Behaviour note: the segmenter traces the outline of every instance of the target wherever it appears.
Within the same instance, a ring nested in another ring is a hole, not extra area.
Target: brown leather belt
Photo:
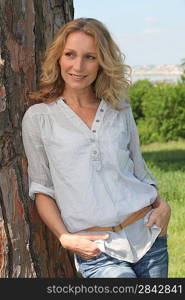
[[[151,205],[149,205],[135,212],[124,221],[120,224],[116,226],[108,227],[90,227],[83,230],[88,231],[109,231],[118,232],[128,225],[133,223],[146,215],[149,211],[153,209],[153,206]]]

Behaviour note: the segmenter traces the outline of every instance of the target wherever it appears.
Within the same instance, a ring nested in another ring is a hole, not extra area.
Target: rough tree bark
[[[23,115],[25,111],[30,104],[26,96],[29,91],[34,90],[37,85],[41,58],[43,51],[60,27],[69,20],[73,19],[74,13],[73,0],[0,0],[0,27],[1,55],[4,62],[3,69],[1,66],[0,78],[1,82],[0,97],[0,277],[2,278],[63,277],[75,277],[74,262],[70,253],[61,248],[59,243],[54,236],[41,221],[37,213],[34,205],[28,196],[27,162],[25,156],[21,136],[21,124]]]

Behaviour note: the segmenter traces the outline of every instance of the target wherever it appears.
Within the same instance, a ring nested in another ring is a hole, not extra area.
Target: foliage
[[[183,72],[180,78],[179,84],[180,83],[185,84],[185,59],[183,59],[181,65],[182,69],[183,67]]]
[[[179,83],[185,84],[185,70],[184,68],[182,75],[181,75]]]
[[[133,114],[136,121],[140,118],[144,117],[143,116],[142,107],[142,103],[144,95],[148,92],[149,89],[153,87],[153,83],[148,80],[139,80],[132,84],[129,90],[129,97],[131,100],[133,110]]]
[[[144,81],[139,81],[134,84],[130,90],[130,94],[131,104],[133,111],[134,116],[137,123],[140,136],[141,143],[146,144],[154,142],[164,142],[172,140],[176,140],[185,138],[185,85],[181,83],[175,84],[160,82],[153,84],[146,80]]]

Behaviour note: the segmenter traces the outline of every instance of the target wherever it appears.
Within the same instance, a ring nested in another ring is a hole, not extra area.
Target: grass
[[[143,145],[142,150],[143,156],[148,166],[157,180],[159,188],[160,195],[170,204],[172,212],[168,232],[169,236],[168,240],[169,258],[169,278],[185,278],[185,141],[182,141],[176,142],[170,142],[162,144],[156,143],[148,145]]]

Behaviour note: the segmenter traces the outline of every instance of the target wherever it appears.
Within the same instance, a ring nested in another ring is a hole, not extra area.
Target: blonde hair
[[[96,78],[93,84],[94,91],[97,98],[102,98],[114,108],[119,109],[117,105],[121,102],[125,102],[128,100],[127,91],[130,85],[130,81],[129,79],[131,69],[128,65],[124,64],[125,57],[111,36],[104,24],[97,20],[92,18],[78,18],[66,23],[59,31],[56,35],[52,43],[49,45],[44,54],[44,59],[41,68],[39,90],[30,94],[30,98],[42,102],[50,102],[55,100],[62,95],[64,88],[64,82],[61,75],[59,63],[59,60],[62,54],[67,38],[70,33],[78,32],[82,32],[93,37],[96,43],[97,57],[100,67]]]

